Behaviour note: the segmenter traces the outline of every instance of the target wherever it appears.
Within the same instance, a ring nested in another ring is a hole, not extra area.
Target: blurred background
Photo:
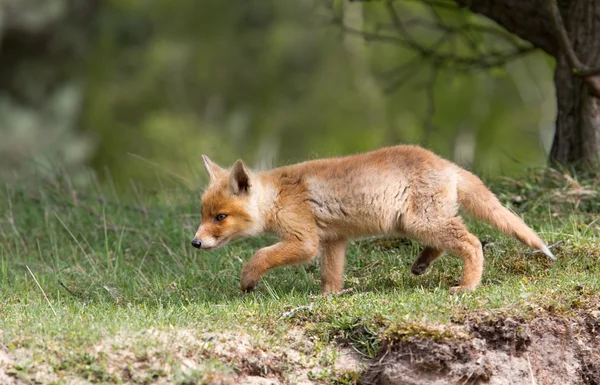
[[[395,21],[380,3],[324,0],[0,0],[0,179],[65,171],[75,179],[92,169],[101,181],[109,180],[119,189],[130,185],[130,180],[143,185],[184,183],[192,187],[204,177],[200,155],[204,153],[225,166],[242,157],[252,166],[269,167],[307,159],[346,154],[398,143],[419,144],[484,175],[517,175],[528,167],[545,164],[554,131],[555,107],[552,59],[516,40],[475,14],[430,6],[418,1],[399,1],[393,4],[407,31],[390,30]]]

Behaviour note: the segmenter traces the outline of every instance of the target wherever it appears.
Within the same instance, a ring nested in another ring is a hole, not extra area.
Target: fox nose
[[[196,238],[194,238],[191,243],[193,247],[200,249],[202,244],[200,240]]]

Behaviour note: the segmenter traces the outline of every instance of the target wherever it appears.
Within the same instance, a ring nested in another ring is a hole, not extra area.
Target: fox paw
[[[247,293],[251,292],[255,290],[258,283],[258,281],[246,282],[245,283],[242,279],[240,286],[242,292]]]
[[[476,289],[474,288],[476,287],[463,286],[455,286],[450,288],[450,294],[457,294],[470,292]]]
[[[246,272],[241,275],[240,285],[241,291],[247,293],[253,291],[256,287],[259,281],[259,278],[257,278],[252,274]]]
[[[414,263],[411,268],[411,273],[415,275],[420,275],[424,274],[427,269],[428,269],[430,265],[425,263],[419,263],[421,264]]]
[[[241,288],[241,291],[245,293],[249,293],[255,290],[256,288],[256,284],[253,285],[246,286],[242,286]]]

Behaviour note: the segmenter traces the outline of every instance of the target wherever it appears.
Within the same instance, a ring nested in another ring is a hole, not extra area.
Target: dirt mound
[[[511,318],[484,319],[451,328],[427,325],[427,333],[392,333],[384,345],[379,356],[363,375],[363,384],[395,385],[488,384],[494,385],[509,384],[549,384],[574,385],[579,384],[600,385],[600,311],[594,310],[581,313],[573,318],[549,315],[541,315],[528,322]]]

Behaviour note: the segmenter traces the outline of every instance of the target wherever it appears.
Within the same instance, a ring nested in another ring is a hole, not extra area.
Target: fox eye
[[[219,222],[223,220],[228,216],[224,214],[218,214],[215,219],[216,219],[217,222]]]

